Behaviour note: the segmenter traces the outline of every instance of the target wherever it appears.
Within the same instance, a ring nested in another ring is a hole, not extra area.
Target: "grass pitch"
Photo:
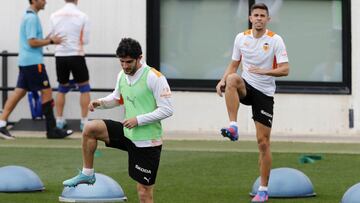
[[[200,141],[165,141],[154,194],[156,203],[219,203],[250,202],[249,193],[255,180],[258,176],[257,156],[256,142]],[[327,144],[305,143],[273,142],[272,146],[273,156],[273,168],[284,167],[295,168],[305,173],[311,180],[318,196],[311,198],[287,199],[270,199],[270,203],[278,202],[283,203],[338,203],[347,189],[360,181],[359,169],[360,167],[359,144]],[[62,181],[77,174],[77,168],[81,168],[82,164],[80,139],[51,140],[36,138],[19,138],[13,141],[0,140],[0,166],[15,165],[28,167],[38,174],[47,189],[43,192],[27,193],[0,193],[0,202],[13,203],[45,203],[58,202],[58,197],[62,191]],[[134,181],[127,176],[127,153],[118,150],[105,148],[103,144],[99,144],[101,155],[95,158],[95,171],[111,177],[121,185],[130,203],[138,202]],[[303,154],[319,154],[323,156],[323,160],[310,164],[300,164],[298,158]]]

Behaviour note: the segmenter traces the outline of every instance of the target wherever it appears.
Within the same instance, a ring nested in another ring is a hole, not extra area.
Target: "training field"
[[[232,142],[224,141],[165,141],[155,191],[155,203],[237,203],[250,202],[249,193],[255,180],[258,176],[257,155],[256,143],[249,141]],[[287,199],[270,199],[270,203],[278,202],[285,203],[339,203],[346,190],[353,185],[360,182],[360,158],[359,154],[360,144],[328,144],[306,143],[272,142],[273,154],[273,168],[284,167],[295,168],[305,173],[311,180],[314,186],[317,196],[313,198]],[[47,189],[43,192],[29,193],[0,193],[0,202],[13,203],[43,203],[58,202],[58,197],[62,191],[62,181],[77,174],[77,169],[82,167],[80,139],[50,140],[39,138],[19,138],[13,141],[0,140],[0,166],[17,165],[28,167],[38,174]],[[95,171],[111,177],[121,185],[130,203],[138,202],[134,183],[127,175],[127,154],[118,150],[104,148],[104,144],[99,144],[100,151],[95,159]],[[311,164],[300,164],[297,158],[304,154],[321,154],[324,159]]]

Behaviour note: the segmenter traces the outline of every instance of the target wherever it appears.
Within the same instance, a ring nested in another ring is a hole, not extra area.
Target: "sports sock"
[[[82,117],[81,119],[81,123],[82,123],[86,124],[84,123],[88,122],[88,117]]]
[[[56,117],[56,121],[59,122],[64,122],[65,120],[65,118],[63,117]]]
[[[3,120],[0,120],[0,127],[5,127],[7,124],[7,122]]]
[[[257,190],[262,191],[268,191],[268,187],[266,186],[259,186],[259,189]]]
[[[53,112],[53,107],[54,101],[52,100],[49,101],[42,104],[42,108],[43,114],[45,115],[46,125],[46,129],[48,133],[56,127],[56,123],[55,118]]]
[[[234,126],[238,127],[238,125],[236,121],[230,121],[230,126]]]
[[[82,171],[83,174],[87,176],[92,176],[94,173],[94,169],[92,168],[83,168]]]

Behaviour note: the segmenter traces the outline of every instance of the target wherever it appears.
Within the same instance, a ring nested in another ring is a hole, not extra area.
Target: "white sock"
[[[64,122],[65,120],[65,118],[63,117],[56,117],[56,121],[59,122]]]
[[[7,124],[7,122],[3,120],[0,120],[0,127],[5,127]]]
[[[83,168],[82,171],[83,174],[88,176],[92,176],[94,173],[94,169],[93,168],[89,169],[91,168]]]
[[[258,192],[259,191],[268,191],[268,187],[266,186],[259,186]]]
[[[238,127],[238,125],[236,121],[230,121],[230,126],[234,126]]]
[[[81,118],[81,123],[85,123],[88,122],[88,117],[85,117]]]

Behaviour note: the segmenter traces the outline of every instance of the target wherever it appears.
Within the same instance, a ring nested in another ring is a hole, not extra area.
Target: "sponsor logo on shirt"
[[[129,102],[131,102],[134,107],[136,108],[135,101],[136,97],[135,97],[131,99],[128,95],[126,98]]]
[[[160,97],[169,98],[171,97],[171,92],[170,88],[166,87],[167,88],[163,88],[162,93],[161,92]]]

